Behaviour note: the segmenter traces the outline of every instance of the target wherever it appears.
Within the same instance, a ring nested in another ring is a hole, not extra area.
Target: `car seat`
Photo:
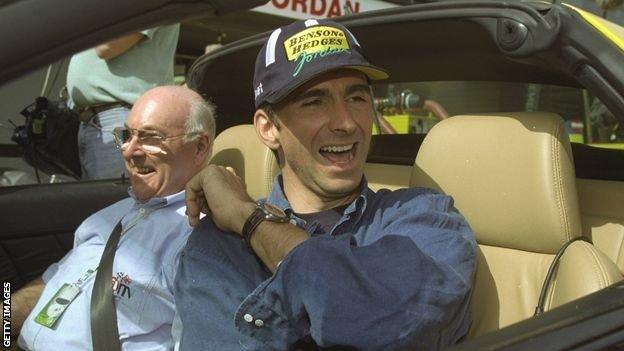
[[[209,163],[225,166],[229,166],[233,168],[238,176],[245,182],[249,195],[254,199],[264,198],[270,193],[274,178],[279,171],[279,166],[273,153],[269,148],[262,144],[257,136],[254,126],[249,124],[231,127],[221,132],[215,139],[213,146],[213,155]]]
[[[533,316],[544,280],[558,250],[565,244],[581,235],[581,224],[571,149],[562,119],[558,115],[550,113],[532,112],[528,113],[504,113],[493,115],[456,116],[440,122],[429,132],[420,148],[412,171],[410,185],[437,188],[454,198],[456,208],[465,216],[474,232],[479,246],[477,266],[471,300],[473,319],[469,337],[474,337]],[[546,290],[544,309],[548,310],[605,287],[623,278],[614,263],[590,243],[583,241],[574,241],[566,248]]]

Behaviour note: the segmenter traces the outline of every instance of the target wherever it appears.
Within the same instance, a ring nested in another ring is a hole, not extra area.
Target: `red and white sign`
[[[300,19],[317,18],[325,18],[334,17],[374,10],[399,6],[395,4],[377,0],[272,0],[267,4],[253,9],[253,11],[285,17]]]

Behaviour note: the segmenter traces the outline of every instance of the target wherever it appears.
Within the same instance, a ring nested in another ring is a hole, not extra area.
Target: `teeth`
[[[151,172],[151,169],[146,167],[136,167],[136,168],[139,174],[140,173],[147,173]]]
[[[320,149],[321,152],[329,152],[336,153],[348,151],[352,149],[353,148],[353,144],[349,144],[351,145],[337,146],[325,146]]]

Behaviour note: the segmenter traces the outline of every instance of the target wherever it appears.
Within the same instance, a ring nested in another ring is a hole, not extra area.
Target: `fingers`
[[[205,196],[203,192],[197,194],[198,198],[198,205],[200,213],[203,213],[207,215],[210,215],[210,209],[208,205],[208,203]]]
[[[243,186],[243,188],[247,188],[246,187],[244,183],[244,182],[241,177],[237,175],[235,169],[231,167],[228,166],[224,167],[227,171],[237,179]]]
[[[194,227],[198,226],[200,221],[202,212],[212,217],[217,223],[220,219],[225,221],[235,213],[240,203],[252,201],[246,191],[245,184],[232,167],[225,167],[214,165],[209,165],[192,178],[186,185],[186,211],[190,225]]]
[[[185,199],[186,207],[186,212],[189,219],[189,223],[192,227],[196,227],[199,223],[200,218],[200,214],[202,207],[206,205],[205,203],[204,194],[201,187],[201,176],[202,172],[193,177],[186,185]]]

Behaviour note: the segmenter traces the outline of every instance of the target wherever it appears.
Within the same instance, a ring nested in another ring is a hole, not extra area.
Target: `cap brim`
[[[374,80],[381,80],[389,78],[389,74],[383,69],[382,68],[370,65],[366,66],[357,65],[353,66],[346,66],[342,68],[349,68],[361,71],[363,73],[369,77],[369,79]]]
[[[278,103],[284,99],[298,88],[310,81],[326,73],[343,69],[352,69],[357,70],[363,73],[371,80],[381,80],[386,79],[390,76],[387,71],[379,67],[371,65],[346,65],[342,66],[336,66],[327,70],[323,70],[319,72],[315,72],[296,84],[282,88],[279,94],[275,94],[274,96],[265,98],[265,101],[274,104]]]

